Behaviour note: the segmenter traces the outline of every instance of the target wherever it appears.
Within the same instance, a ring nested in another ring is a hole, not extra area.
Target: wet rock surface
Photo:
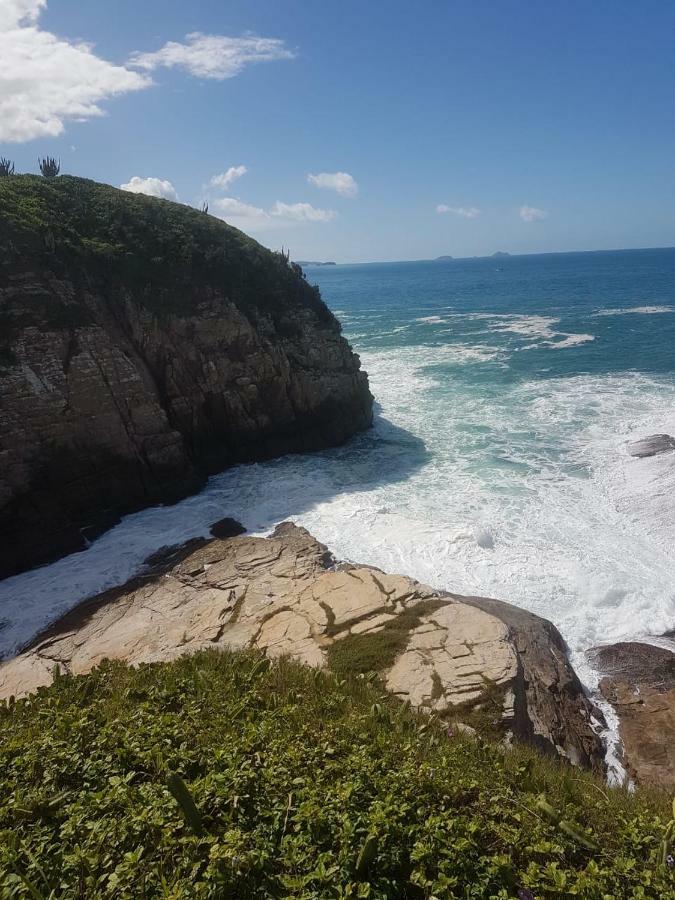
[[[642,784],[651,784],[672,789],[675,785],[675,655],[670,649],[637,642],[625,642],[592,649],[589,653],[590,662],[604,675],[600,683],[601,692],[618,714],[626,768],[635,781]]]
[[[133,664],[165,660],[208,647],[259,648],[274,656],[287,654],[311,666],[327,666],[338,644],[345,650],[356,642],[362,650],[395,632],[404,640],[378,673],[389,689],[402,699],[457,723],[466,717],[467,710],[484,707],[489,697],[504,731],[582,766],[602,769],[603,749],[591,726],[592,708],[566,658],[561,637],[550,622],[497,601],[444,594],[404,576],[386,574],[372,567],[336,563],[328,550],[303,529],[285,522],[268,538],[239,537],[192,543],[157,554],[148,570],[124,586],[102,594],[72,611],[16,658],[0,665],[0,697],[26,694],[51,681],[55,666],[74,675],[86,672],[106,658],[121,659]]]

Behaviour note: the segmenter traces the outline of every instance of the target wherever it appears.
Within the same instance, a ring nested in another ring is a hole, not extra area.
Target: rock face
[[[223,222],[191,208],[69,177],[50,179],[18,176],[0,179],[0,577],[80,548],[127,511],[158,502],[171,502],[198,488],[206,476],[235,463],[334,446],[371,423],[373,405],[366,378],[332,314],[298,269],[283,256],[270,252]]]
[[[604,676],[599,689],[618,714],[626,767],[633,778],[639,783],[658,785],[672,790],[675,786],[675,655],[669,649],[636,642],[627,642],[596,648],[588,652],[591,661]]]
[[[656,434],[627,444],[628,453],[632,456],[641,458],[648,457],[675,450],[675,438],[667,434]]]
[[[165,660],[208,647],[258,647],[275,656],[287,654],[309,665],[339,668],[337,664],[378,670],[389,690],[418,707],[433,710],[450,721],[462,721],[476,707],[489,711],[503,730],[581,765],[602,769],[603,749],[590,724],[592,709],[566,659],[560,635],[549,622],[500,602],[440,593],[409,578],[387,574],[367,566],[337,565],[326,548],[301,528],[285,522],[270,538],[237,537],[195,544],[155,558],[155,569],[118,589],[103,594],[73,611],[22,654],[0,666],[0,697],[25,694],[51,681],[55,665],[70,673],[84,673],[107,657],[135,663]]]

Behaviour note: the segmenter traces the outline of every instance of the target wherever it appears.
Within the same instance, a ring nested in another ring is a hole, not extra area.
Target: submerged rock
[[[285,522],[269,538],[237,537],[165,551],[155,562],[155,567],[124,586],[105,593],[73,610],[18,657],[0,665],[0,697],[24,695],[51,681],[55,665],[72,674],[84,673],[108,657],[135,664],[165,660],[208,647],[259,648],[274,656],[287,654],[307,664],[351,671],[377,670],[390,691],[417,707],[434,712],[451,722],[466,720],[471,710],[483,710],[503,731],[582,766],[602,769],[603,749],[590,724],[593,711],[567,659],[563,642],[552,623],[498,601],[442,593],[406,577],[386,574],[372,567],[336,563],[330,553],[305,530]]]
[[[667,434],[656,434],[644,438],[637,441],[631,442],[627,445],[628,453],[632,456],[641,458],[650,457],[658,454],[675,450],[675,438]]]
[[[272,253],[224,222],[189,207],[67,176],[51,179],[21,176],[0,181],[0,577],[82,548],[123,513],[161,502],[172,502],[201,487],[206,476],[233,464],[335,446],[371,424],[372,404],[367,377],[318,292],[283,255]]]
[[[626,642],[594,648],[587,653],[592,663],[604,676],[600,683],[600,691],[616,711],[619,718],[626,768],[637,783],[653,784],[672,789],[675,785],[675,654],[669,649],[638,642]]]

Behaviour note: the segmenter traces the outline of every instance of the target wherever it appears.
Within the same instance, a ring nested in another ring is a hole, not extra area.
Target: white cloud
[[[69,41],[39,28],[38,19],[48,0],[0,0],[0,142],[20,142],[61,135],[69,121],[84,121],[104,114],[101,104],[110,98],[146,88],[153,84],[149,72],[159,67],[180,67],[197,76],[217,79],[232,78],[250,63],[292,58],[294,54],[280,40],[254,37],[233,38],[215,35],[189,34],[185,43],[170,42],[155,53],[135,53],[127,65],[116,65],[97,56],[91,44]],[[133,67],[147,70],[143,72],[134,71]]]
[[[83,43],[71,43],[37,27],[36,23],[41,11],[46,6],[45,0],[0,0],[0,142],[19,142],[47,136],[56,136],[62,133],[68,120],[80,121],[103,114],[100,103],[108,98],[145,88],[152,83],[148,76],[108,62],[95,55],[91,46]]]
[[[46,5],[47,0],[0,0],[0,30],[7,30],[15,27],[22,22],[28,24],[36,21],[41,11]]]
[[[300,223],[324,223],[332,220],[336,215],[334,211],[314,207],[308,203],[301,202],[289,204],[278,201],[268,209],[245,203],[236,198],[227,197],[215,199],[213,206],[227,222],[243,230],[259,231],[282,226]]]
[[[230,167],[223,173],[213,176],[209,182],[211,186],[226,189],[234,181],[246,174],[248,168],[244,165]]]
[[[251,220],[251,222],[260,221],[265,221],[270,218],[269,214],[262,208],[247,204],[235,198],[228,197],[218,199],[214,202],[213,206],[221,212],[228,221],[232,218]]]
[[[130,61],[131,65],[151,71],[161,67],[171,68],[179,67],[198,77],[221,80],[236,76],[249,64],[295,58],[294,53],[286,48],[282,40],[250,36],[237,38],[195,32],[186,35],[186,43],[168,42],[159,51],[134,54]]]
[[[546,219],[549,215],[547,211],[526,205],[520,206],[519,215],[522,220],[529,223]]]
[[[307,178],[308,182],[318,187],[334,190],[339,194],[346,197],[355,197],[358,193],[358,185],[354,178],[348,173],[344,172],[308,174]]]
[[[120,185],[121,189],[127,191],[135,193],[140,193],[155,197],[166,199],[174,201],[178,201],[178,196],[174,187],[170,181],[152,177],[142,178],[138,176],[133,176],[128,183]]]
[[[452,207],[445,204],[439,204],[436,208],[437,213],[442,214],[451,213],[460,217],[470,219],[475,219],[481,214],[481,210],[475,207]]]
[[[277,201],[270,211],[271,216],[298,222],[328,222],[335,218],[335,212],[331,210],[327,210],[313,207],[310,203],[300,202],[289,204]]]

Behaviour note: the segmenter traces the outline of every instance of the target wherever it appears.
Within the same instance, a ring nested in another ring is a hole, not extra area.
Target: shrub
[[[521,747],[508,752],[497,744],[446,733],[432,718],[414,714],[366,679],[348,679],[281,660],[273,663],[256,653],[211,652],[133,670],[117,663],[106,663],[86,677],[61,676],[54,685],[0,710],[0,898],[176,898],[439,898],[670,897],[675,889],[674,871],[662,863],[662,843],[671,813],[659,797],[610,790],[592,777]]]
[[[0,157],[0,177],[4,177],[14,175],[15,172],[14,163],[8,159],[4,157]]]

